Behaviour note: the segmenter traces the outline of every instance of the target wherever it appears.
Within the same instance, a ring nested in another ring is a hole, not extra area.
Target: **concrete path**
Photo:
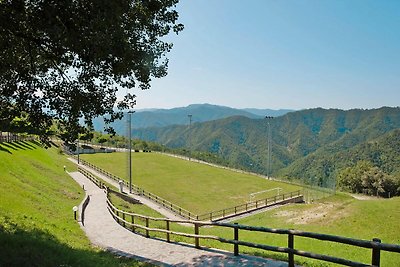
[[[264,266],[279,267],[288,266],[287,262],[282,262],[251,256],[234,256],[232,253],[221,251],[205,249],[199,249],[186,245],[181,245],[144,237],[131,232],[116,223],[107,210],[106,201],[106,196],[102,190],[79,172],[73,172],[69,174],[76,182],[85,187],[86,193],[90,196],[90,200],[85,212],[85,219],[83,228],[86,234],[93,244],[123,256],[130,257],[149,262],[159,266]]]

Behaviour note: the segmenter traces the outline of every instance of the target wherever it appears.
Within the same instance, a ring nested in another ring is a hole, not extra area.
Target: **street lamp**
[[[188,139],[189,147],[189,162],[191,159],[191,137],[190,132],[191,128],[192,116],[191,114],[188,115],[189,121],[189,141]]]
[[[128,144],[128,149],[129,147],[128,156],[129,175],[129,192],[132,193],[132,160],[131,156],[132,154],[131,149],[132,151],[131,142],[132,137],[131,120],[131,116],[135,111],[130,110],[129,112],[128,110],[128,125],[129,123],[128,130],[128,139],[129,137]]]
[[[267,121],[267,130],[268,134],[267,145],[268,145],[267,150],[267,175],[268,179],[270,179],[271,165],[271,133],[270,120],[271,120],[275,117],[270,116],[266,116],[265,118]]]

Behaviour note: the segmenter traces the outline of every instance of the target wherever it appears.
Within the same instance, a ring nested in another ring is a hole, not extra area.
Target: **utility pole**
[[[189,141],[188,139],[189,147],[189,162],[191,159],[191,132],[190,134],[192,119],[192,115],[190,114],[188,115],[189,121]]]
[[[265,118],[267,121],[267,130],[268,134],[267,145],[267,175],[268,179],[271,179],[270,175],[271,171],[271,131],[270,120],[271,120],[275,117],[270,116],[266,116]]]
[[[132,193],[132,151],[131,153],[132,149],[131,145],[132,137],[131,119],[131,115],[136,111],[130,111],[132,110],[128,111],[128,140],[129,138],[128,143],[128,157],[129,175],[129,192]]]

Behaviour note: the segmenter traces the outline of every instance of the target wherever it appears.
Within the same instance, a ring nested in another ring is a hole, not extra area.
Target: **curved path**
[[[107,210],[106,201],[106,196],[104,192],[83,175],[78,172],[71,172],[70,175],[75,181],[85,188],[86,192],[90,197],[89,205],[86,207],[84,226],[81,225],[86,234],[93,244],[123,256],[130,257],[149,262],[159,266],[264,266],[279,267],[288,266],[287,262],[282,262],[256,257],[243,255],[234,257],[233,253],[217,250],[199,249],[186,245],[172,243],[144,237],[131,232],[116,223]]]

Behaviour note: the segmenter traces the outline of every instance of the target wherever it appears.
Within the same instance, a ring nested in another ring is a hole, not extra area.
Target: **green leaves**
[[[178,0],[160,1],[151,0],[143,1],[126,0],[110,1],[93,0],[89,1],[48,1],[26,1],[17,0],[0,2],[0,59],[2,63],[0,67],[0,108],[12,104],[19,113],[23,111],[28,112],[32,120],[38,128],[48,127],[54,118],[65,124],[69,132],[68,141],[75,139],[80,129],[78,119],[82,118],[89,123],[94,117],[108,114],[111,121],[121,117],[113,108],[131,108],[135,103],[132,93],[118,103],[116,96],[117,91],[124,88],[129,89],[136,87],[149,90],[152,78],[161,78],[167,74],[168,61],[165,56],[172,49],[172,44],[162,41],[161,37],[169,34],[171,30],[178,32],[183,29],[183,25],[177,23],[178,13],[173,9]]]

